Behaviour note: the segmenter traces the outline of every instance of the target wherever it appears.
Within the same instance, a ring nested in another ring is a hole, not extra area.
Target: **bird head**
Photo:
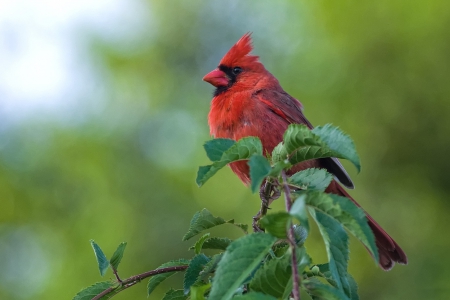
[[[254,85],[258,79],[258,74],[262,75],[265,70],[264,66],[259,61],[259,56],[249,55],[253,48],[250,33],[247,33],[236,42],[221,60],[218,67],[203,77],[203,80],[211,84],[216,87],[215,96],[224,92],[237,85],[241,88],[250,87],[254,87]]]

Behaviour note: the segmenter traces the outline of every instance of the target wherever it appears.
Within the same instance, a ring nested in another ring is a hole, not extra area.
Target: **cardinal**
[[[259,60],[259,56],[251,55],[252,48],[251,34],[247,33],[229,50],[221,60],[217,68],[206,75],[203,80],[213,85],[215,89],[208,118],[210,134],[216,138],[226,138],[236,140],[250,136],[258,137],[261,141],[263,148],[263,153],[270,153],[283,139],[283,135],[289,124],[303,124],[312,129],[313,127],[303,114],[303,107],[301,103],[283,90],[278,81],[264,66]],[[344,189],[341,184],[349,188],[354,188],[352,181],[340,162],[335,158],[322,158],[301,162],[290,169],[288,175],[309,168],[324,168],[334,175],[334,179],[327,188],[325,192],[339,195],[351,199],[356,205],[360,206]],[[371,216],[366,213],[368,223],[374,234],[379,254],[379,264],[383,270],[390,270],[396,263],[407,264],[407,256],[397,243],[393,240]],[[246,186],[250,183],[249,167],[246,161],[239,161],[229,164],[232,170]]]

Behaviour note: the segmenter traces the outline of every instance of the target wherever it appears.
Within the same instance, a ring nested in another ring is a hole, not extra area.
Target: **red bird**
[[[303,115],[301,103],[284,91],[275,77],[265,69],[258,56],[250,55],[252,47],[250,34],[245,34],[225,55],[220,62],[218,68],[208,74],[202,79],[216,87],[208,118],[210,129],[210,134],[216,138],[226,138],[238,140],[244,137],[253,136],[260,138],[263,146],[263,153],[271,153],[275,146],[282,141],[284,133],[290,123],[305,124],[312,130],[313,126]],[[390,270],[396,262],[402,264],[407,264],[407,258],[404,252],[400,247],[375,221],[371,216],[366,213],[369,225],[374,234],[379,252],[379,265],[385,270]],[[306,161],[298,164],[290,170],[291,174],[307,168],[325,168],[331,173],[344,185],[349,188],[353,188],[353,184],[347,173],[336,158],[326,158]],[[246,184],[250,184],[249,169],[246,161],[238,161],[230,165],[234,173]],[[345,197],[350,199],[359,206],[336,180],[333,180],[325,191]]]

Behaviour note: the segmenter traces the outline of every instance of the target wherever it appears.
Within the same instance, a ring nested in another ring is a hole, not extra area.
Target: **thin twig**
[[[113,269],[113,273],[115,276],[117,281],[122,284],[123,282],[119,276],[117,271],[113,266],[112,271]]]
[[[180,266],[177,266],[157,269],[133,276],[129,278],[124,280],[121,282],[121,286],[117,287],[111,287],[105,290],[94,297],[93,296],[92,300],[98,300],[102,298],[103,296],[107,295],[117,289],[118,289],[117,293],[114,294],[114,295],[138,283],[142,280],[148,277],[150,277],[159,274],[177,271],[181,271],[187,269],[188,265],[184,265]]]
[[[293,285],[293,289],[292,293],[295,300],[300,300],[300,277],[298,271],[297,264],[296,249],[295,236],[294,229],[291,222],[288,231],[288,239],[290,246],[292,254],[292,269]],[[284,192],[285,194],[285,199],[286,209],[289,213],[292,203],[290,195],[290,189],[287,180],[286,174],[284,169],[281,174],[282,175]]]

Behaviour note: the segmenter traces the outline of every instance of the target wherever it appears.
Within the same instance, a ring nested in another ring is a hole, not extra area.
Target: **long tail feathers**
[[[379,256],[379,264],[382,269],[386,271],[391,270],[395,263],[404,264],[408,263],[406,254],[404,252],[400,247],[382,228],[370,215],[366,213],[368,223],[374,234],[376,240],[376,244],[378,248]],[[361,207],[336,181],[332,181],[326,192],[335,194],[346,197],[352,200],[357,206]]]

